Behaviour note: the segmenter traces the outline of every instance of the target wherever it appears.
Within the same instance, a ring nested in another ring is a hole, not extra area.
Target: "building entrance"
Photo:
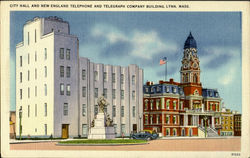
[[[69,127],[68,129],[69,125],[67,124],[62,124],[62,138],[68,138],[69,136],[69,131],[68,133]]]

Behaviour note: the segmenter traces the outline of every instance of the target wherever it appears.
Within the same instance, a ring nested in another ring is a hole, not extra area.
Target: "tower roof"
[[[191,33],[190,31],[190,33],[186,40],[184,45],[184,49],[189,48],[197,48],[196,42]]]

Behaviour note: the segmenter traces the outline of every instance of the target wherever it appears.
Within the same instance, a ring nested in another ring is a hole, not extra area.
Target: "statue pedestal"
[[[88,134],[88,139],[113,139],[115,138],[115,134],[114,127],[105,127],[105,117],[104,113],[98,113],[95,120],[95,126],[90,128],[89,135]]]

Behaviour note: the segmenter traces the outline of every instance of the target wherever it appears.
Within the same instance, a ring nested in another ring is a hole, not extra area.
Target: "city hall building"
[[[180,71],[180,82],[175,82],[172,78],[168,81],[160,81],[156,85],[152,82],[147,82],[143,88],[144,94],[143,103],[143,107],[144,129],[154,130],[159,133],[161,133],[165,136],[203,136],[207,134],[207,136],[216,136],[220,135],[221,123],[220,111],[221,111],[221,100],[219,93],[216,89],[211,89],[203,88],[200,79],[200,62],[198,56],[197,47],[196,42],[191,33],[190,33],[185,42],[184,47],[183,57],[181,62],[182,64]],[[204,132],[207,127],[207,133]]]
[[[79,42],[78,38],[70,33],[70,28],[69,23],[58,17],[38,18],[38,17],[26,22],[23,28],[23,41],[16,45],[16,133],[18,138],[20,133],[20,124],[21,122],[22,136],[41,137],[48,137],[52,135],[54,137],[87,137],[91,123],[98,111],[97,98],[103,95],[107,100],[109,104],[105,110],[111,115],[115,129],[116,135],[119,136],[123,134],[128,135],[133,131],[138,131],[142,129],[142,121],[140,116],[142,116],[143,86],[143,70],[136,65],[130,65],[126,67],[92,63],[88,58],[79,57]]]

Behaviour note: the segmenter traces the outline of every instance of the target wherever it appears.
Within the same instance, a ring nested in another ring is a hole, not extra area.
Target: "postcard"
[[[6,157],[158,157],[249,157],[249,80],[249,11],[248,2],[218,2],[136,1],[131,2],[127,1],[94,1],[3,1],[1,5],[1,116],[2,123],[1,134],[1,156]]]

